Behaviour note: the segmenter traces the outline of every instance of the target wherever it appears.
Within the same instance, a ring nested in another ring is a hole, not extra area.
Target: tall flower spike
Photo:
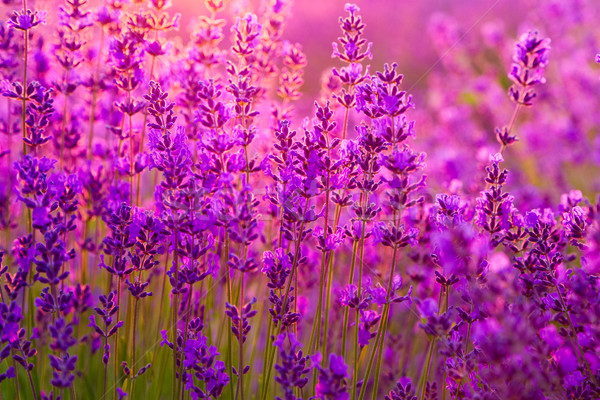
[[[539,37],[537,31],[529,31],[521,36],[515,47],[513,58],[514,63],[508,76],[514,83],[509,90],[509,96],[514,103],[521,105],[528,106],[532,106],[532,101],[535,96],[534,87],[539,84],[545,83],[544,70],[547,64],[550,50],[550,39]]]
[[[344,49],[340,51],[337,43],[332,43],[333,49],[332,57],[336,57],[350,64],[358,63],[366,58],[372,59],[371,49],[372,43],[367,44],[367,40],[362,37],[365,26],[360,15],[357,14],[360,9],[357,5],[346,3],[345,10],[350,14],[345,18],[340,17],[339,23],[344,36],[337,38]],[[368,46],[363,50],[364,45]]]

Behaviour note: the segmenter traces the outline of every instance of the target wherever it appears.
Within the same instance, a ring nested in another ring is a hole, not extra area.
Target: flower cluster
[[[203,6],[165,0],[29,2],[3,1],[0,31],[0,392],[3,399],[113,398],[333,400],[600,399],[600,200],[595,170],[600,162],[598,66],[592,63],[600,31],[594,18],[600,6],[591,1],[554,1],[534,7],[522,2],[487,10],[485,21],[469,28],[449,15],[435,14],[415,44],[403,27],[429,7],[398,7],[392,0],[361,6],[349,3],[329,16],[325,4],[287,0],[239,1],[205,0]],[[386,29],[371,29],[371,18],[382,24],[394,17],[402,19],[389,36]],[[446,9],[470,16],[482,6],[456,3]],[[326,38],[321,30],[339,20],[340,37]],[[323,66],[315,52],[332,62],[319,79],[313,71]],[[532,25],[538,27],[519,36],[512,27]],[[315,12],[328,19],[292,21]],[[324,40],[334,41],[332,53],[322,53]]]

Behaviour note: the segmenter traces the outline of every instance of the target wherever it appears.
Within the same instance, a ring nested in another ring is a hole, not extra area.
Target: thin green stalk
[[[164,298],[167,278],[167,274],[169,259],[169,252],[166,252],[165,267],[163,274],[161,293],[159,307],[158,319],[156,328],[156,332],[155,336],[156,338],[160,337],[160,332],[161,322],[163,311]],[[158,352],[155,351],[153,355],[153,364],[155,363],[155,359]]]
[[[13,356],[12,358],[11,356],[13,363],[13,368],[16,374],[17,374],[14,379],[16,395],[17,395],[17,399],[20,399],[20,392],[18,376],[18,371],[16,361]]]
[[[290,291],[291,284],[294,274],[297,274],[297,267],[298,257],[301,240],[304,230],[305,225],[305,221],[303,218],[300,228],[296,242],[294,256],[288,282],[286,286],[285,297],[284,295],[282,310],[286,309]],[[263,399],[266,399],[269,383],[271,372],[271,367],[275,353],[274,349],[270,355],[268,365],[266,381],[264,386],[265,390],[263,394]],[[303,214],[308,207],[309,203],[309,198],[307,197],[305,202]],[[279,333],[281,333],[283,329],[283,325],[280,325]]]
[[[241,400],[244,400],[243,385],[243,370],[244,366],[243,361],[243,345],[244,341],[243,334],[243,326],[242,319],[240,319],[239,328],[238,326],[239,331],[238,344],[239,344],[238,375],[238,379],[236,393],[236,400],[237,400],[239,393]],[[244,273],[240,272],[241,289],[240,294],[239,303],[240,301],[240,307],[239,309],[241,314],[244,307]]]
[[[225,251],[224,260],[226,268],[226,276],[227,296],[227,300],[231,305],[232,298],[231,279],[230,275],[230,271],[228,262],[229,258],[229,239],[228,234],[227,227],[224,228],[225,234]],[[227,338],[228,343],[227,352],[227,360],[229,376],[232,377],[233,375],[232,362],[233,362],[232,349],[232,342],[231,319],[227,318],[228,323]],[[230,397],[232,400],[234,396],[233,389],[233,385],[229,385]]]
[[[268,322],[267,337],[266,337],[264,353],[263,358],[263,363],[262,376],[261,385],[260,390],[261,388],[261,393],[264,393],[264,385],[266,380],[265,378],[265,374],[267,371],[267,364],[268,356],[270,353],[270,347],[269,345],[270,339],[272,332],[273,323],[272,322],[272,318],[268,318]]]
[[[115,390],[113,392],[113,400],[115,400],[117,395],[116,388],[118,380],[118,347],[119,341],[118,337],[119,335],[118,330],[113,337],[115,337],[114,352],[114,374],[113,372]],[[121,305],[121,291],[122,277],[120,276],[118,277],[117,298],[117,306],[116,321],[119,321]]]
[[[473,323],[469,322],[467,331],[465,347],[465,355],[468,354],[469,350],[470,340],[471,328],[472,324]],[[461,377],[458,383],[456,393],[457,399],[460,394],[460,390],[462,386],[464,378],[465,377]]]
[[[444,356],[444,361],[443,365],[444,369],[442,379],[442,400],[445,400],[446,396],[446,368],[447,356]],[[449,305],[449,298],[450,286],[446,286],[445,291],[445,298],[444,313],[448,311]]]
[[[87,271],[88,257],[87,246],[82,249],[81,264],[81,283],[86,285],[87,279]],[[83,228],[84,230],[82,237],[85,242],[90,229],[90,219],[86,216],[86,221]],[[89,203],[88,206],[89,209]]]
[[[321,317],[321,313],[323,298],[323,294],[325,277],[326,271],[325,273],[326,256],[327,252],[322,250],[322,256],[320,276],[319,285],[319,293],[317,306],[313,323],[313,327],[310,340],[309,347],[309,351],[313,351],[313,344],[315,352],[318,349],[320,341],[320,327],[322,318]]]
[[[105,365],[104,363],[104,370],[103,389],[102,400],[106,400],[107,384],[108,367],[108,363],[107,362]],[[106,347],[108,339],[105,336],[104,341],[104,348]],[[105,333],[108,329],[108,326],[106,324],[105,329]]]
[[[387,298],[384,307],[384,314],[380,323],[379,328],[382,332],[381,337],[381,342],[379,345],[379,350],[375,374],[375,379],[372,396],[372,400],[376,399],[378,386],[380,375],[382,356],[384,348],[384,344],[387,330],[388,318],[389,318],[392,287],[393,277],[395,272],[395,268],[397,252],[397,247],[394,245],[392,259],[392,264],[389,277]],[[365,383],[369,378],[370,368],[369,367],[365,379]],[[376,343],[377,348],[378,343]]]
[[[363,381],[359,395],[359,399],[362,400],[366,393],[366,389],[368,385],[368,379],[374,360],[378,347],[378,345],[382,337],[382,329],[378,329],[374,344],[370,355],[367,369],[365,377]],[[382,319],[386,319],[390,308],[384,307],[382,314]]]
[[[130,204],[133,208],[134,204],[134,174],[135,168],[134,151],[133,146],[134,148],[134,136],[132,126],[132,114],[129,114],[129,140],[130,144],[129,148],[130,162]],[[131,91],[128,91],[128,104],[131,104]]]
[[[349,307],[345,307],[344,312],[344,316],[342,334],[342,345],[341,354],[344,355],[346,354],[346,347],[347,333],[349,314]],[[349,285],[352,284],[353,280],[355,265],[358,246],[358,242],[356,239],[353,243],[353,248],[351,265],[351,269],[349,277]]]
[[[426,389],[429,375],[432,358],[434,347],[435,349],[436,339],[432,339],[429,343],[428,347],[428,351],[425,364],[424,363],[423,368],[419,382],[420,389],[419,390],[419,399],[422,400],[424,399]]]
[[[268,349],[268,361],[266,369],[266,377],[263,384],[263,395],[261,399],[266,400],[269,390],[270,379],[272,370],[272,366],[274,361],[274,357],[276,353],[276,348],[272,344]],[[276,326],[273,326],[273,331],[276,332]]]
[[[26,115],[27,99],[26,95],[27,91],[27,79],[28,57],[28,50],[29,34],[28,30],[24,30],[24,50],[23,77],[23,86],[22,109],[22,131],[23,139],[27,138],[26,137]],[[23,141],[23,155],[26,155],[27,149],[25,141]],[[25,13],[27,9],[26,2],[24,0],[23,5]]]
[[[326,287],[325,310],[324,322],[323,339],[322,354],[328,354],[327,347],[328,349],[328,340],[330,335],[328,334],[329,326],[329,315],[331,295],[331,291],[333,276],[333,268],[334,258],[335,252],[330,250],[329,256],[328,271],[327,283]]]
[[[189,283],[189,295],[186,314],[185,327],[184,326],[183,346],[185,346],[187,340],[188,334],[188,330],[189,320],[191,312],[191,306],[193,298],[193,286]],[[184,365],[182,361],[180,372],[180,384],[183,389],[183,379]],[[182,399],[185,392],[182,388]]]
[[[178,294],[173,294],[173,310],[172,314],[173,352],[173,388],[177,388],[173,393],[173,399],[175,400],[179,398],[179,388],[176,375],[178,355],[177,342],[178,297]],[[174,267],[175,275],[174,273],[175,281],[176,286],[179,281],[178,277],[179,272],[178,267],[178,231],[176,226],[174,232],[174,251],[173,255]]]
[[[355,399],[356,397],[356,391],[358,372],[358,345],[359,323],[359,312],[358,307],[356,311],[355,322],[354,352],[353,378],[352,389],[352,398]],[[364,219],[362,223],[360,245],[359,269],[358,284],[358,292],[359,300],[361,296],[363,267],[364,257],[364,247],[366,222]]]
[[[254,370],[253,366],[257,351],[257,346],[260,335],[259,336],[260,331],[254,329],[254,334],[251,347],[250,359],[248,364],[250,367],[249,373],[251,379],[253,374]],[[268,304],[268,301],[264,301],[260,311],[257,317],[257,321],[262,321],[265,313],[265,305]],[[250,386],[252,379],[246,381],[245,391],[249,393],[251,388]],[[268,334],[270,334],[270,328],[271,322],[269,318],[269,325]]]
[[[26,370],[29,381],[33,396],[34,400],[37,400],[38,397],[37,396],[31,373],[29,369],[25,368]],[[27,358],[24,353],[22,348],[19,344],[19,349],[21,353],[21,356],[26,360]]]
[[[323,248],[322,253],[323,251],[321,266],[321,273],[319,289],[319,300],[317,308],[318,320],[316,317],[314,322],[316,326],[316,340],[315,351],[318,347],[321,340],[321,326],[323,301],[322,303],[324,285],[327,275],[326,271],[327,267],[327,250]],[[325,210],[323,233],[325,241],[326,243],[329,227],[329,208],[330,192],[329,188],[330,184],[330,167],[328,166],[326,182],[326,187]],[[326,136],[328,157],[330,152],[327,138]],[[327,329],[324,329],[324,334],[327,335]],[[325,328],[327,328],[327,322],[326,322]]]
[[[139,300],[135,297],[134,304],[133,322],[132,337],[132,356],[131,360],[130,371],[132,382],[132,387],[131,389],[132,397],[134,397],[135,380],[134,378],[135,374],[136,352],[136,326],[137,322],[138,304]]]

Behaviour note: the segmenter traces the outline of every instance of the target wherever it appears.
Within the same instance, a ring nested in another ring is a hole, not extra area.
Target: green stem
[[[18,375],[18,371],[16,361],[13,356],[12,358],[11,356],[13,363],[13,368],[17,376],[13,379],[15,384],[15,389],[17,397],[17,399],[20,399],[20,391]],[[13,350],[13,354],[14,356],[14,352]]]
[[[178,294],[173,294],[172,326],[173,336],[173,386],[176,390],[173,392],[174,400],[179,399],[179,388],[176,375],[177,367],[178,354],[177,343],[177,331],[178,309]],[[178,267],[178,231],[176,226],[174,232],[174,253],[173,253],[175,285],[178,285],[179,280],[178,279],[179,274]]]
[[[104,365],[104,372],[103,389],[102,400],[106,400],[107,385],[108,365],[108,363],[107,363],[105,364]],[[105,336],[104,341],[104,347],[106,347],[108,339]],[[108,327],[105,327],[105,333],[108,329]],[[102,363],[102,358],[101,361]]]
[[[379,328],[382,332],[381,337],[381,342],[379,345],[379,350],[375,374],[375,380],[373,389],[372,398],[374,400],[376,399],[381,367],[382,357],[386,335],[390,308],[390,303],[391,299],[393,278],[395,270],[397,251],[397,247],[394,245],[392,259],[392,264],[389,277],[387,299],[384,309],[384,314],[380,323]],[[365,382],[369,380],[370,367],[365,378]]]
[[[37,400],[38,397],[37,396],[31,373],[29,369],[25,368],[29,381],[33,396],[34,400]],[[21,346],[19,344],[19,349],[24,360],[28,359],[27,358],[24,353]],[[15,379],[17,379],[16,376]]]
[[[471,328],[472,323],[470,322],[469,321],[468,326],[466,339],[465,348],[465,355],[467,355],[469,351],[470,340]],[[460,396],[460,390],[462,386],[464,378],[464,377],[461,376],[457,386],[456,397]]]
[[[27,96],[27,80],[28,58],[28,49],[29,35],[28,30],[24,30],[24,53],[23,74],[22,113],[22,131],[23,139],[27,138],[26,137],[26,118]],[[23,155],[26,155],[27,151],[26,144],[23,140]],[[25,1],[23,2],[24,12],[28,11],[27,10],[27,6]]]
[[[183,346],[185,347],[188,335],[188,330],[189,320],[191,312],[191,308],[193,297],[193,286],[189,283],[189,294],[186,314],[185,327],[184,326]],[[183,379],[184,365],[182,361],[180,371],[180,384],[182,387],[182,399],[185,392],[183,388]]]
[[[156,328],[156,332],[155,336],[156,338],[160,337],[160,330],[163,311],[164,298],[167,278],[167,274],[169,259],[169,252],[166,252],[165,264],[165,268],[163,274],[161,293],[159,307],[158,319]],[[155,351],[153,355],[153,365],[156,361],[156,356],[158,352]]]
[[[378,347],[378,345],[382,337],[381,323],[377,333],[373,347],[370,355],[366,373],[361,388],[359,395],[359,399],[362,400],[366,393],[366,389],[368,385],[368,381],[374,360]],[[382,312],[382,320],[386,318],[389,311],[389,308],[386,303]]]
[[[130,145],[129,147],[130,159],[130,204],[133,208],[134,204],[134,174],[135,168],[134,151],[133,146],[134,148],[134,135],[132,127],[132,114],[129,114],[129,139]],[[131,91],[128,91],[128,104],[131,104]]]
[[[225,249],[224,260],[226,268],[226,275],[227,297],[227,302],[232,304],[232,295],[231,282],[230,271],[228,263],[229,255],[229,239],[228,234],[227,227],[225,227]],[[233,360],[232,351],[232,342],[231,319],[227,317],[228,324],[227,337],[228,343],[227,352],[228,368],[229,376],[232,377],[233,375],[233,371],[232,364]],[[233,390],[233,385],[229,385],[230,394],[230,398],[233,399],[234,395]]]
[[[269,345],[272,332],[273,322],[272,323],[272,318],[267,318],[269,319],[268,324],[267,335],[265,343],[265,346],[263,358],[263,378],[261,382],[261,393],[265,393],[265,390],[264,390],[266,378],[265,373],[268,373],[267,367],[267,363],[268,357],[270,353],[270,347]]]
[[[239,332],[238,342],[239,346],[238,374],[238,379],[236,393],[236,400],[238,397],[238,392],[241,400],[244,400],[243,385],[243,370],[244,366],[243,361],[243,345],[244,341],[243,332],[243,326],[242,319],[240,319],[239,328],[238,326]],[[243,312],[244,304],[244,273],[240,272],[241,285],[239,303],[240,301],[240,313]]]
[[[138,304],[138,300],[139,299],[135,298],[134,303],[133,323],[132,336],[132,355],[130,369],[130,377],[133,379],[131,393],[133,399],[134,395],[135,380],[134,378],[135,374],[136,356],[136,328],[137,322]]]
[[[118,353],[119,335],[118,330],[115,335],[114,354],[114,366],[113,370],[114,384],[115,389],[113,392],[113,400],[115,400],[117,395],[116,389],[118,380]],[[118,277],[117,298],[117,309],[116,318],[117,324],[120,318],[121,304],[121,289],[122,277],[120,276]]]
[[[321,313],[323,298],[324,280],[325,282],[325,267],[326,261],[325,261],[327,252],[322,250],[322,256],[320,276],[319,291],[318,301],[314,319],[313,323],[313,327],[309,347],[309,351],[312,351],[314,345],[315,353],[318,348],[320,341],[320,327],[322,318],[321,317]]]
[[[341,354],[344,355],[346,354],[346,347],[347,333],[349,314],[349,307],[345,307],[342,334],[342,345]],[[353,280],[355,265],[358,246],[358,242],[356,239],[353,243],[353,248],[351,265],[351,269],[349,277],[349,285],[352,284]]]
[[[358,345],[359,323],[359,312],[358,307],[356,311],[355,324],[354,351],[354,358],[352,392],[352,398],[355,399],[356,397],[356,392],[358,373]],[[359,302],[361,297],[362,283],[363,266],[364,258],[364,247],[366,222],[364,219],[362,223],[360,245],[359,270],[358,283],[358,292]]]
[[[429,343],[427,356],[425,364],[423,365],[423,369],[419,380],[420,392],[419,399],[422,400],[424,399],[429,375],[433,352],[436,343],[436,339],[432,339]]]
[[[325,309],[324,325],[323,336],[323,341],[322,354],[327,354],[328,343],[329,333],[328,335],[329,323],[329,308],[331,296],[331,289],[333,277],[333,269],[334,255],[334,251],[330,252],[328,267],[328,275],[326,288]]]

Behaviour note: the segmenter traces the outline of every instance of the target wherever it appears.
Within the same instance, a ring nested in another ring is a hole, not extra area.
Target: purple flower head
[[[283,289],[287,278],[290,273],[292,265],[292,262],[290,254],[286,254],[282,248],[277,248],[275,255],[269,251],[265,251],[263,259],[264,267],[263,265],[262,272],[266,274],[269,280],[267,286],[271,289]]]
[[[546,38],[540,38],[537,31],[529,31],[522,34],[515,46],[513,57],[514,61],[530,68],[545,67],[548,62],[548,57],[550,49],[550,39]]]
[[[380,243],[385,246],[397,248],[402,248],[409,245],[413,247],[417,245],[418,241],[417,237],[419,233],[418,229],[414,228],[410,228],[406,229],[404,225],[396,226],[393,224],[387,224],[383,222],[377,222],[373,229],[373,238],[376,245]]]
[[[356,309],[361,310],[366,309],[370,305],[372,298],[371,292],[365,293],[364,290],[359,297],[357,285],[349,284],[344,288],[340,294],[340,303],[345,306]]]
[[[123,400],[124,398],[128,396],[128,393],[124,392],[121,388],[116,388],[116,391],[118,395],[119,399],[119,400]]]
[[[360,310],[360,323],[358,341],[359,346],[363,347],[369,345],[370,340],[376,336],[376,332],[370,331],[377,325],[381,318],[381,315],[376,312],[372,310]]]
[[[332,43],[333,49],[332,57],[336,57],[349,64],[357,63],[368,57],[373,58],[370,51],[372,44],[367,42],[362,36],[365,26],[361,17],[356,13],[360,10],[356,5],[350,4],[346,4],[345,9],[350,15],[345,18],[340,18],[340,26],[344,36],[338,39],[344,50],[340,51],[337,43]],[[362,47],[367,46],[365,51]]]
[[[564,212],[568,211],[572,208],[579,205],[583,200],[583,196],[581,191],[577,190],[573,190],[568,193],[562,194],[559,207],[558,206],[559,211]]]
[[[575,206],[568,212],[563,213],[563,224],[565,233],[569,239],[571,239],[573,244],[577,244],[577,241],[583,238],[585,234],[587,224],[586,220],[587,216],[583,209],[579,206]]]
[[[20,339],[19,335],[20,329],[19,325],[23,318],[20,307],[13,301],[8,306],[4,303],[0,303],[0,323],[2,335],[0,337],[2,342],[14,343]]]
[[[544,70],[547,64],[550,48],[550,39],[544,38],[539,38],[537,31],[529,31],[521,36],[519,41],[515,44],[515,51],[513,57],[514,62],[508,76],[514,83],[509,90],[509,97],[517,104],[527,106],[532,105],[532,101],[535,96],[534,87],[539,84],[546,83],[543,76]]]
[[[325,367],[321,366],[317,359],[315,366],[319,372],[318,378],[318,382],[316,386],[316,394],[322,398],[326,399],[341,400],[349,400],[349,395],[347,392],[347,386],[346,379],[348,378],[347,367],[342,356],[338,356],[332,353],[329,358],[329,366]]]
[[[526,213],[525,222],[527,227],[533,229],[540,225],[553,227],[556,223],[553,211],[547,208],[542,210],[538,209],[534,209]]]
[[[119,9],[111,9],[105,5],[100,7],[99,7],[96,13],[96,19],[100,25],[104,26],[107,25],[112,24],[118,21],[120,13]]]
[[[308,366],[309,357],[304,355],[301,349],[302,345],[293,333],[281,333],[273,343],[279,350],[280,361],[275,366],[275,370],[279,375],[275,377],[275,381],[282,387],[286,400],[294,400],[298,399],[294,394],[294,388],[303,388],[309,380],[305,375],[311,370]]]
[[[4,381],[6,379],[10,379],[15,377],[16,375],[15,370],[13,366],[10,366],[4,373],[0,374],[0,382]]]
[[[407,377],[403,377],[398,380],[394,389],[390,391],[388,395],[385,396],[385,400],[417,400],[417,397],[415,393],[413,388],[411,379]]]
[[[404,145],[402,149],[395,147],[390,155],[380,155],[379,164],[386,168],[391,172],[398,175],[404,175],[412,173],[420,169],[424,166],[425,154],[423,153],[419,153],[415,154],[412,149],[405,145]]]
[[[234,25],[231,30],[235,35],[235,43],[232,49],[234,53],[241,57],[249,57],[254,51],[258,44],[258,39],[262,30],[262,26],[255,15],[251,13],[247,13],[243,18],[238,17]]]
[[[252,300],[245,304],[241,311],[236,307],[226,302],[226,310],[225,314],[232,320],[231,326],[231,330],[234,336],[242,343],[246,341],[248,333],[250,332],[251,326],[249,322],[249,319],[256,315],[257,311],[252,309],[253,304],[256,303],[256,298],[252,298]]]
[[[15,29],[27,31],[41,24],[46,24],[46,12],[28,9],[25,12],[21,11],[14,11],[12,16],[9,19],[8,23]]]
[[[436,204],[437,212],[435,218],[440,227],[445,227],[447,228],[452,225],[460,224],[465,219],[463,214],[466,207],[462,202],[458,195],[436,194]]]

